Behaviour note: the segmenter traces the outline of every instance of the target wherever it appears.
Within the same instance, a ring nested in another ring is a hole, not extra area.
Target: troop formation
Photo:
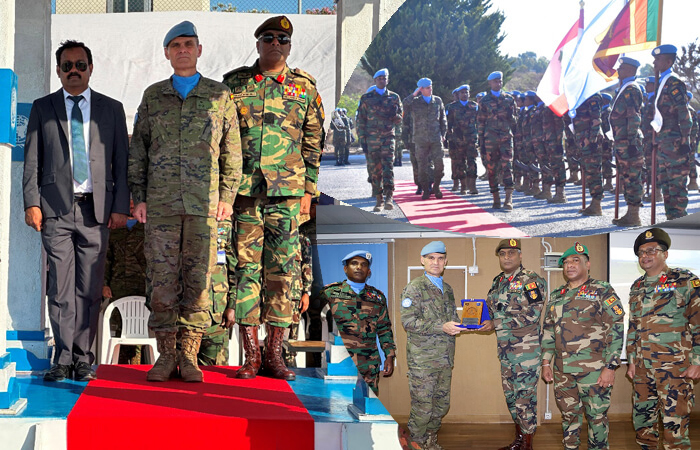
[[[627,205],[626,214],[611,220],[617,226],[641,226],[639,213],[644,201],[663,201],[667,220],[687,215],[688,191],[698,189],[695,156],[700,138],[697,114],[689,104],[692,95],[672,69],[678,51],[673,45],[661,45],[653,50],[654,68],[660,78],[637,79],[638,60],[622,56],[617,72],[619,83],[613,95],[603,92],[594,94],[575,110],[559,117],[532,91],[503,91],[503,73],[496,71],[487,76],[489,90],[476,95],[475,101],[470,100],[470,87],[467,83],[452,90],[454,100],[445,106],[441,98],[432,94],[432,81],[428,78],[419,79],[415,92],[400,101],[396,93],[388,90],[389,69],[378,70],[374,76],[375,84],[360,99],[357,117],[357,131],[363,151],[367,154],[369,178],[376,201],[375,212],[393,209],[393,165],[401,156],[401,145],[396,143],[398,125],[401,124],[403,147],[409,149],[416,192],[424,200],[442,197],[440,183],[444,175],[444,148],[448,149],[451,164],[452,190],[462,195],[478,195],[476,158],[480,155],[495,209],[513,210],[513,191],[552,203],[566,203],[565,183],[581,184],[584,197],[588,193],[591,201],[578,212],[585,216],[603,216],[601,201],[606,191],[622,194]]]

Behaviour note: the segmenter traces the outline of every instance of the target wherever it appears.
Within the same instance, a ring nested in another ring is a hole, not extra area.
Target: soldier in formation
[[[571,114],[576,144],[580,149],[582,172],[591,197],[591,204],[579,212],[585,216],[602,216],[601,202],[603,197],[602,172],[602,153],[599,148],[602,143],[601,117],[602,101],[600,94],[596,93],[591,96]]]
[[[603,102],[601,113],[601,126],[603,134],[601,149],[602,149],[602,174],[604,182],[603,187],[603,192],[613,192],[614,188],[612,182],[612,178],[614,174],[613,167],[613,145],[612,132],[610,126],[610,121],[611,103],[613,99],[612,95],[603,92],[601,95]]]
[[[564,122],[562,118],[557,116],[550,108],[543,105],[543,124],[545,155],[542,162],[548,167],[549,184],[553,184],[555,188],[555,195],[552,197],[549,186],[545,190],[545,197],[549,203],[559,204],[568,202],[564,190],[566,182],[566,170],[564,162],[564,150],[563,146]]]
[[[651,126],[651,122],[654,118],[655,112],[655,76],[650,76],[645,78],[645,89],[646,93],[644,99],[644,104],[642,108],[642,115],[641,130],[643,135],[644,157],[644,182],[646,186],[646,192],[643,201],[647,202],[651,201],[650,191],[652,184],[651,180],[652,156],[652,152],[654,144],[653,130]],[[660,189],[659,183],[656,183],[657,190],[656,197],[657,203],[663,199]]]
[[[345,153],[349,146],[348,135],[348,125],[343,116],[341,108],[336,108],[332,114],[330,128],[333,133],[333,144],[335,152],[336,161],[334,165],[339,166],[345,165]]]
[[[566,283],[551,292],[544,320],[542,343],[542,378],[549,383],[554,382],[555,397],[562,414],[563,443],[566,450],[578,450],[580,445],[580,434],[584,413],[588,423],[588,449],[609,449],[608,438],[609,426],[607,414],[610,404],[616,369],[620,364],[620,354],[623,344],[624,312],[619,298],[609,283],[589,278],[590,266],[588,247],[577,242],[560,257],[558,266],[562,267]]]
[[[452,165],[453,191],[459,190],[462,195],[468,194],[473,195],[478,194],[476,183],[477,172],[476,159],[478,155],[477,142],[476,118],[478,107],[475,101],[469,101],[470,93],[470,86],[465,84],[457,88],[452,92],[457,95],[457,100],[447,105],[446,110],[448,129],[446,137],[449,143],[449,148]],[[458,188],[461,182],[461,189]]]
[[[692,92],[687,91],[688,101],[688,107],[693,123],[690,135],[691,147],[691,151],[689,159],[690,175],[689,174],[690,179],[687,187],[689,192],[693,190],[698,190],[699,188],[697,181],[698,172],[697,171],[697,166],[695,162],[695,157],[698,147],[698,137],[700,134],[700,127],[697,113],[694,108],[690,105],[690,101],[692,100],[693,96]]]
[[[344,343],[363,379],[376,395],[379,395],[380,357],[376,342],[378,338],[381,349],[385,356],[383,376],[388,378],[393,374],[396,349],[394,342],[391,323],[388,313],[386,297],[380,290],[366,283],[371,274],[372,255],[369,251],[360,250],[349,253],[342,260],[347,280],[327,285],[320,295],[322,300],[330,304],[332,314]]]

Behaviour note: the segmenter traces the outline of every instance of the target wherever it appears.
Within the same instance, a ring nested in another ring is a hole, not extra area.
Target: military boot
[[[443,198],[443,195],[440,189],[440,180],[435,180],[432,191],[436,198],[439,199]]]
[[[431,188],[429,184],[426,184],[423,188],[423,190],[421,198],[422,200],[426,200],[430,198],[431,194]]]
[[[200,346],[203,333],[191,330],[183,329],[181,333],[181,348],[178,355],[180,371],[183,381],[188,382],[203,382],[203,372],[199,369],[197,356]]]
[[[520,426],[516,424],[515,426],[516,428],[515,437],[514,441],[510,444],[504,447],[499,448],[498,450],[519,450],[523,441],[523,435]]]
[[[384,205],[384,209],[387,210],[393,210],[395,205],[394,206],[393,199],[393,195],[394,194],[390,193],[386,195]]]
[[[493,197],[493,203],[492,208],[495,209],[499,209],[501,208],[501,204],[499,192],[497,191],[492,193]]]
[[[264,365],[263,367],[266,373],[274,378],[283,379],[290,381],[295,379],[295,373],[287,368],[282,357],[282,349],[283,345],[285,328],[266,324],[266,329],[267,333]]]
[[[688,191],[694,190],[698,190],[698,185],[697,180],[696,178],[692,178],[687,186]]]
[[[453,185],[451,189],[452,193],[453,192],[459,191],[460,187],[460,179],[453,179]]]
[[[245,379],[250,379],[255,378],[262,364],[258,336],[258,326],[241,325],[239,325],[240,333],[240,337],[243,344],[245,355],[245,363],[236,373],[236,378]]]
[[[376,197],[376,203],[373,210],[374,212],[378,212],[382,210],[384,206],[384,201],[383,196],[382,194],[378,194]]]
[[[510,188],[509,189],[505,189],[505,200],[503,206],[503,210],[506,211],[512,211],[513,209],[512,198],[513,190],[514,189]]]
[[[518,192],[522,192],[522,178],[521,176],[517,176],[514,181],[514,189]]]
[[[531,184],[531,180],[529,178],[525,177],[524,176],[523,182],[519,190],[515,189],[519,192],[525,193],[526,192],[530,189]]]
[[[423,192],[422,187],[419,185],[418,185],[416,190],[415,195],[421,195]]]
[[[519,448],[521,450],[533,450],[533,442],[534,436],[534,432],[531,434],[523,434],[522,442]]]
[[[568,183],[573,183],[575,184],[580,181],[579,179],[578,170],[571,170],[569,178],[565,181]]]
[[[543,199],[548,200],[552,198],[551,189],[551,184],[544,184],[543,182],[542,189],[539,194],[535,195],[534,194],[534,198],[539,199]]]
[[[605,179],[605,183],[603,186],[603,191],[612,192],[614,191],[614,187],[612,183],[612,177],[606,177]]]
[[[547,199],[548,203],[556,204],[567,203],[567,201],[565,191],[565,187],[566,186],[562,185],[556,187],[556,191],[554,196],[550,199]]]
[[[641,222],[639,214],[640,206],[628,205],[628,208],[626,214],[620,218],[616,219],[612,221],[616,226],[625,227],[641,226]]]
[[[602,216],[601,199],[592,198],[590,205],[579,212],[585,216]]]
[[[430,432],[429,431],[427,440],[425,446],[422,448],[425,450],[444,450],[444,449],[438,442],[437,433],[435,432]]]
[[[147,381],[167,381],[176,374],[177,370],[176,332],[166,332],[156,331],[155,334],[159,356],[152,369],[147,372]]]
[[[535,179],[534,181],[533,179],[529,190],[524,192],[525,195],[529,195],[535,197],[541,193],[542,192],[539,187],[539,179]]]

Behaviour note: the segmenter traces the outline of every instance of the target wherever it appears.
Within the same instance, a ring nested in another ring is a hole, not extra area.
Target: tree
[[[675,69],[682,79],[686,82],[689,87],[689,91],[692,92],[695,97],[697,97],[700,89],[700,48],[698,47],[697,39],[686,46],[683,46],[681,55],[677,60],[675,64]]]
[[[463,84],[469,84],[473,94],[488,89],[486,78],[490,72],[499,70],[504,73],[504,82],[513,72],[509,59],[500,53],[499,46],[504,37],[500,32],[505,16],[499,11],[491,12],[491,0],[406,0],[376,36],[361,61],[362,67],[372,76],[376,70],[386,67],[390,73],[390,88],[404,97],[415,90],[417,80],[423,77],[432,78],[434,94],[441,96],[448,104],[452,99],[451,90]]]
[[[536,53],[529,51],[528,52],[522,53],[515,58],[513,60],[511,64],[516,70],[524,70],[543,75],[549,64],[549,60],[544,57],[537,57]]]

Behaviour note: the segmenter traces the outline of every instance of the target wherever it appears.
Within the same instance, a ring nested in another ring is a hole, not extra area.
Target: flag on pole
[[[629,0],[605,33],[594,56],[593,65],[596,71],[608,81],[616,79],[618,74],[614,68],[620,54],[651,49],[657,45],[658,29],[658,23],[660,15],[660,0]]]

